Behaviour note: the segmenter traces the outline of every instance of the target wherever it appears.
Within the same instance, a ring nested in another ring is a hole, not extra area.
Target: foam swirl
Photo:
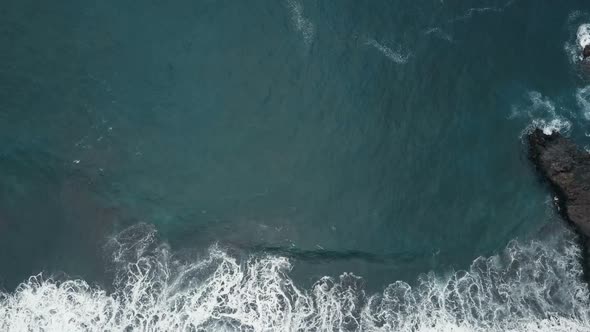
[[[414,286],[400,280],[390,285],[380,294],[366,295],[361,278],[344,272],[339,278],[323,277],[309,289],[298,288],[288,274],[292,266],[286,258],[272,256],[252,257],[242,262],[213,246],[205,257],[191,261],[178,259],[165,243],[159,243],[153,226],[141,224],[124,231],[110,242],[114,267],[118,271],[113,292],[109,293],[82,280],[58,281],[35,276],[23,283],[12,293],[2,294],[0,302],[0,330],[7,331],[194,331],[215,330],[238,331],[540,331],[581,331],[590,329],[589,291],[581,279],[580,250],[572,241],[573,235],[565,231],[555,237],[550,244],[535,241],[525,244],[513,242],[499,255],[475,260],[469,269],[441,277],[431,273],[420,277]]]

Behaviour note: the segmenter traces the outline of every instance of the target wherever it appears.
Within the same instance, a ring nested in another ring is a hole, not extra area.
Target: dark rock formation
[[[541,129],[537,129],[529,135],[529,156],[541,174],[547,179],[555,193],[557,207],[560,213],[567,221],[571,222],[586,239],[590,239],[590,154],[577,148],[574,143],[557,132],[547,135]]]
[[[583,59],[585,59],[589,57],[590,57],[590,44],[589,44],[585,46],[583,50],[582,55]]]

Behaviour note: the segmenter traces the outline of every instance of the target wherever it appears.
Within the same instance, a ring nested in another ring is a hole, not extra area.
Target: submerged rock
[[[529,156],[542,175],[547,179],[555,193],[555,201],[561,215],[575,226],[580,233],[590,239],[590,154],[583,150],[578,149],[574,143],[557,132],[546,134],[541,129],[537,129],[529,135]]]

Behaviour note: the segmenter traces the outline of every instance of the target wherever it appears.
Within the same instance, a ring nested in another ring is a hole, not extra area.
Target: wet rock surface
[[[529,136],[529,157],[543,177],[549,182],[555,194],[554,199],[560,214],[578,230],[586,239],[590,238],[590,154],[579,148],[569,139],[556,132],[548,134],[537,128]]]

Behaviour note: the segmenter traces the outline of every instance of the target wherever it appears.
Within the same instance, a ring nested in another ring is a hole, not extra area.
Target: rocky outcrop
[[[569,139],[556,132],[545,134],[541,129],[537,129],[529,135],[529,156],[541,174],[547,179],[555,193],[555,202],[560,213],[565,219],[573,224],[581,234],[585,235],[586,239],[590,238],[590,154],[580,149]]]
[[[582,52],[582,56],[584,60],[585,59],[589,57],[590,57],[590,44],[585,46]]]

